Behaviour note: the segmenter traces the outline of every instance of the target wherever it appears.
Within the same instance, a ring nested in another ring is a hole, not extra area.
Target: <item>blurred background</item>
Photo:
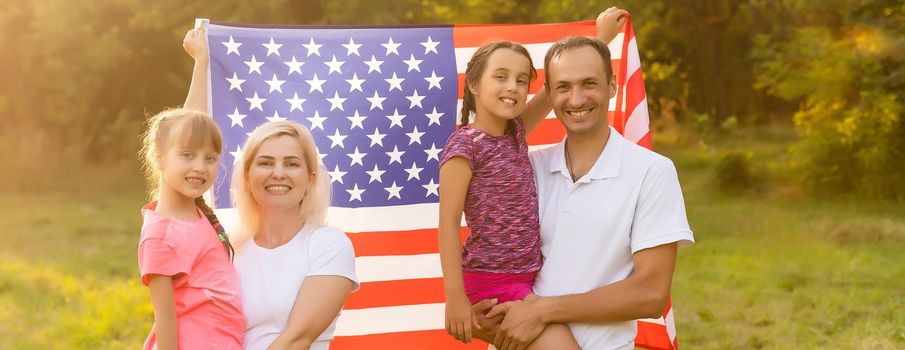
[[[140,226],[139,208],[148,200],[136,155],[145,117],[184,101],[193,62],[182,50],[181,39],[197,17],[240,23],[305,24],[537,23],[588,20],[613,4],[632,13],[646,83],[655,148],[676,163],[697,245],[680,253],[672,294],[680,345],[688,349],[833,348],[856,349],[905,349],[905,78],[905,2],[898,0],[691,0],[601,1],[381,0],[138,1],[0,0],[0,221],[0,349],[106,349],[139,348],[153,322],[148,292],[139,282],[135,255]]]

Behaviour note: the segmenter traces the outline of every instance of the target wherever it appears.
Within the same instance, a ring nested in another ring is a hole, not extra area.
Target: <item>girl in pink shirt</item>
[[[142,208],[143,222],[138,250],[138,259],[142,282],[149,288],[154,309],[155,323],[144,345],[144,349],[242,349],[244,326],[238,276],[230,261],[233,249],[211,208],[206,205],[202,196],[211,186],[216,176],[222,141],[222,135],[217,125],[204,113],[182,109],[163,111],[151,118],[149,128],[143,136],[143,160],[154,201]]]

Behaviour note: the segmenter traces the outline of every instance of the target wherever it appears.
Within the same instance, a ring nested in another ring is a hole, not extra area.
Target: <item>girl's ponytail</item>
[[[207,205],[203,197],[197,197],[195,200],[195,204],[199,207],[214,229],[219,240],[224,246],[227,252],[230,262],[233,258],[235,253],[234,248],[231,244],[223,226],[221,225],[212,208]]]

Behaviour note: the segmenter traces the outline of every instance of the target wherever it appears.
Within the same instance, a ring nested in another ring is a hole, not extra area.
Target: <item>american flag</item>
[[[440,152],[459,119],[465,67],[473,52],[483,43],[494,40],[509,40],[525,44],[540,75],[531,85],[531,95],[543,85],[543,57],[551,43],[567,35],[595,35],[594,21],[568,23],[533,25],[473,25],[401,27],[277,27],[211,23],[207,29],[210,52],[210,111],[224,132],[227,153],[214,187],[218,208],[230,207],[228,187],[233,161],[241,156],[241,146],[253,128],[269,120],[291,119],[310,128],[334,188],[328,223],[344,230],[353,242],[361,288],[349,298],[337,323],[333,349],[486,349],[488,345],[478,341],[464,346],[445,333],[443,285],[438,253],[438,164]],[[636,42],[630,23],[609,45],[620,90],[610,103],[610,122],[630,140],[650,148],[647,107]],[[639,321],[636,346],[653,349],[677,349],[671,306],[667,306],[663,318]],[[533,149],[560,142],[566,132],[551,113],[527,139]],[[228,228],[235,215],[230,209],[220,209]]]

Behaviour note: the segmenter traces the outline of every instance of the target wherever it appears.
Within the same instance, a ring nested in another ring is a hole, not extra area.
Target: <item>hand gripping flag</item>
[[[218,207],[229,208],[230,167],[242,153],[242,145],[253,128],[269,120],[291,119],[310,128],[333,186],[333,199],[329,214],[330,224],[344,230],[353,242],[361,288],[349,298],[338,321],[333,349],[486,349],[483,342],[462,345],[444,332],[444,293],[437,243],[439,154],[459,119],[465,67],[473,52],[483,43],[494,40],[509,40],[525,44],[540,75],[531,85],[531,95],[543,87],[543,58],[550,44],[567,35],[595,35],[594,21],[533,25],[471,25],[404,27],[278,27],[210,23],[207,33],[210,50],[210,111],[224,132],[228,156],[223,157],[223,168],[214,186]],[[629,140],[651,148],[646,98],[635,37],[630,21],[609,45],[619,90],[609,105],[609,122]],[[671,306],[667,306],[663,317],[638,321],[637,346],[652,349],[673,349],[677,346]],[[566,131],[551,113],[528,138],[529,145],[536,149],[561,141]],[[228,225],[232,211],[220,210]]]

